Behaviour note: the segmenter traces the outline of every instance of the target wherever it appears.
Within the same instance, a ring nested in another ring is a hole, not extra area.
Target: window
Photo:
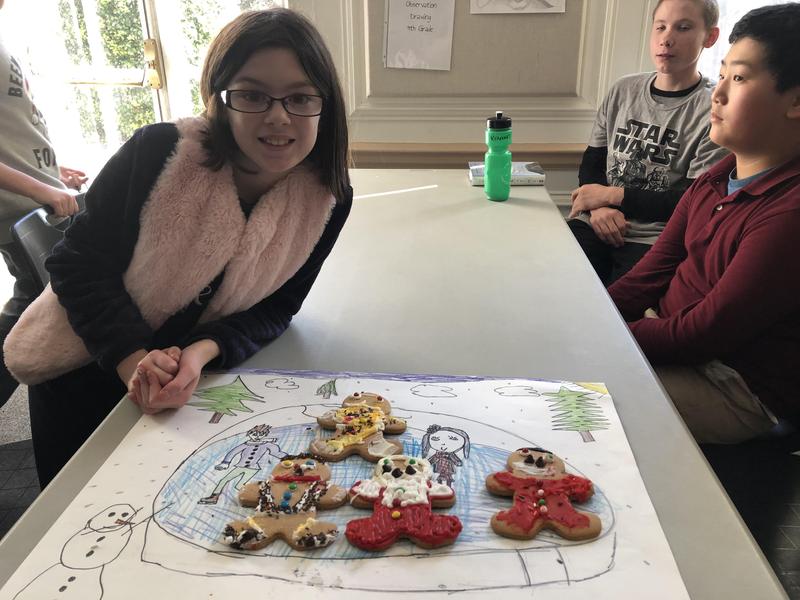
[[[60,164],[85,170],[94,176],[112,153],[138,128],[148,123],[196,114],[202,110],[197,86],[206,48],[219,29],[241,11],[283,5],[283,0],[41,0],[37,2],[8,1],[0,13],[0,25],[4,41],[15,56],[23,62],[38,108],[45,116]],[[147,39],[154,39],[155,56],[165,58],[160,72],[163,88],[150,88],[144,46]]]
[[[699,70],[714,83],[718,80],[721,61],[727,53],[730,45],[727,41],[735,23],[745,14],[757,6],[773,5],[785,2],[785,0],[760,0],[756,3],[751,0],[718,0],[720,8],[720,38],[712,48],[704,50],[699,63]]]
[[[203,61],[209,44],[219,30],[239,13],[247,10],[262,9],[286,5],[285,1],[275,0],[160,0],[154,5],[159,26],[162,51],[165,56],[165,68],[168,85],[169,110],[165,118],[175,118],[193,115],[202,111],[202,102],[200,98],[198,87]]]

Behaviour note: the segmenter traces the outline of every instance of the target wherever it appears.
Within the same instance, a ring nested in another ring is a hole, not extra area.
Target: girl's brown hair
[[[306,18],[291,10],[280,8],[245,12],[226,25],[211,43],[205,59],[200,82],[200,91],[205,107],[204,115],[209,123],[204,142],[209,157],[204,165],[217,171],[240,151],[228,124],[225,106],[220,94],[253,53],[264,48],[285,48],[293,51],[311,82],[324,98],[316,142],[307,159],[315,166],[323,182],[340,202],[344,199],[349,189],[348,160],[348,134],[345,108],[340,83],[330,54],[318,31]]]

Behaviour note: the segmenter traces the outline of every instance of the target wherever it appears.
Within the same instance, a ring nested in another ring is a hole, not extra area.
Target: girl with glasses
[[[244,13],[227,25],[210,45],[200,84],[205,110],[202,116],[140,128],[106,165],[86,195],[86,212],[77,218],[47,263],[52,285],[32,305],[9,336],[5,356],[13,375],[29,385],[32,433],[40,482],[44,487],[125,393],[147,414],[182,406],[190,399],[205,365],[222,370],[237,365],[283,333],[300,307],[349,214],[352,198],[347,169],[348,143],[343,97],[330,54],[316,29],[305,18],[285,8]]]

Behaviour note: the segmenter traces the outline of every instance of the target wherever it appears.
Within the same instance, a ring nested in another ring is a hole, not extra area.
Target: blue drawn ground
[[[243,433],[213,441],[185,460],[161,490],[154,504],[154,511],[167,506],[155,515],[155,520],[167,533],[192,544],[217,552],[234,552],[223,544],[221,534],[228,522],[245,518],[253,511],[239,506],[233,482],[227,486],[216,505],[200,505],[196,501],[210,494],[217,483],[227,472],[213,469],[227,452],[246,439]],[[480,551],[482,547],[497,550],[498,538],[489,525],[492,514],[510,506],[510,499],[493,496],[486,491],[484,482],[487,474],[504,470],[509,451],[473,442],[469,458],[456,471],[453,485],[457,500],[454,507],[440,512],[458,515],[464,526],[456,548],[449,549],[451,553],[461,548],[468,548],[470,552]],[[269,437],[276,437],[282,451],[289,454],[304,453],[318,432],[315,422],[273,427]],[[332,474],[331,482],[348,489],[356,480],[370,478],[374,465],[357,456],[352,456],[342,462],[330,463]],[[318,512],[317,519],[336,523],[342,533],[348,521],[369,515],[369,511],[346,505],[335,510]],[[374,555],[340,542],[313,553],[314,558],[359,558]],[[580,508],[597,513],[603,522],[605,530],[613,525],[613,511],[600,490],[596,489],[595,497]],[[410,428],[404,434],[390,439],[401,439],[406,455],[419,456],[421,452],[419,440],[423,433]],[[264,556],[297,556],[301,555],[282,542],[277,541],[258,553]],[[549,547],[570,544],[545,530],[527,547]],[[404,547],[394,546],[392,554],[413,553],[418,550],[408,542]],[[275,458],[271,460],[253,480],[260,480],[269,477]]]

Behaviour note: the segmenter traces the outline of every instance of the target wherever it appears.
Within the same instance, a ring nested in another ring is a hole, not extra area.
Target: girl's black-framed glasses
[[[297,116],[311,117],[320,115],[323,107],[323,97],[318,95],[299,93],[292,94],[284,97],[278,98],[257,90],[238,90],[222,90],[220,94],[225,105],[235,111],[246,113],[263,113],[269,111],[275,101],[279,101],[287,113]]]

